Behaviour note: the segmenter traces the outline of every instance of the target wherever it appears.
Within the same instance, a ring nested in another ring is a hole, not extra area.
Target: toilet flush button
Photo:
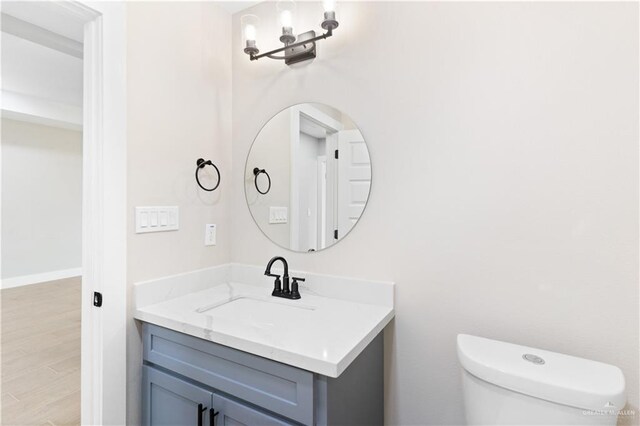
[[[545,360],[542,358],[538,356],[531,354],[525,354],[521,357],[525,360],[538,365],[542,365],[545,364]]]

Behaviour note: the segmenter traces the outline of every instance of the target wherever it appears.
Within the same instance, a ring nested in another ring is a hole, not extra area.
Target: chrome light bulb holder
[[[288,45],[293,43],[296,41],[296,37],[293,33],[293,31],[292,27],[283,27],[282,30],[282,34],[279,39],[283,44]]]
[[[324,14],[324,19],[322,23],[321,22],[321,26],[324,30],[331,31],[332,31],[338,27],[339,25],[338,21],[335,18],[335,11],[325,11]]]
[[[247,54],[251,55],[255,55],[259,53],[259,50],[256,45],[256,41],[254,40],[246,40],[246,46],[244,49],[244,53]]]

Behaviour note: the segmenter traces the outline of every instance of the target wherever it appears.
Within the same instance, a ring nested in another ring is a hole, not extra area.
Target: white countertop
[[[217,284],[209,288],[196,290],[170,299],[143,306],[138,303],[134,318],[310,371],[331,377],[338,377],[374,338],[378,335],[394,316],[393,302],[382,304],[359,303],[352,300],[357,296],[352,291],[347,300],[318,295],[313,286],[300,289],[302,297],[299,301],[271,297],[271,287],[262,279],[259,285],[251,285],[230,281]],[[314,287],[326,290],[328,281],[341,280],[335,284],[345,285],[343,278],[316,276],[310,281],[323,282]],[[230,278],[234,273],[223,274],[219,279]],[[355,285],[361,289],[363,281]]]

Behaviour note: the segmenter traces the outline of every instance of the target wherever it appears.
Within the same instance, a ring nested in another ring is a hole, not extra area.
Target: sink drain
[[[538,365],[542,365],[545,364],[545,360],[542,358],[533,354],[526,354],[522,355],[522,358],[527,361]]]

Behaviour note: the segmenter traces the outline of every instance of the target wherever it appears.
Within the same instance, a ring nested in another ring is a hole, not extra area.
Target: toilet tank
[[[611,365],[547,351],[468,335],[460,334],[457,339],[458,357],[463,369],[463,381],[465,412],[468,425],[616,425],[618,413],[626,403],[624,378],[620,369]]]

